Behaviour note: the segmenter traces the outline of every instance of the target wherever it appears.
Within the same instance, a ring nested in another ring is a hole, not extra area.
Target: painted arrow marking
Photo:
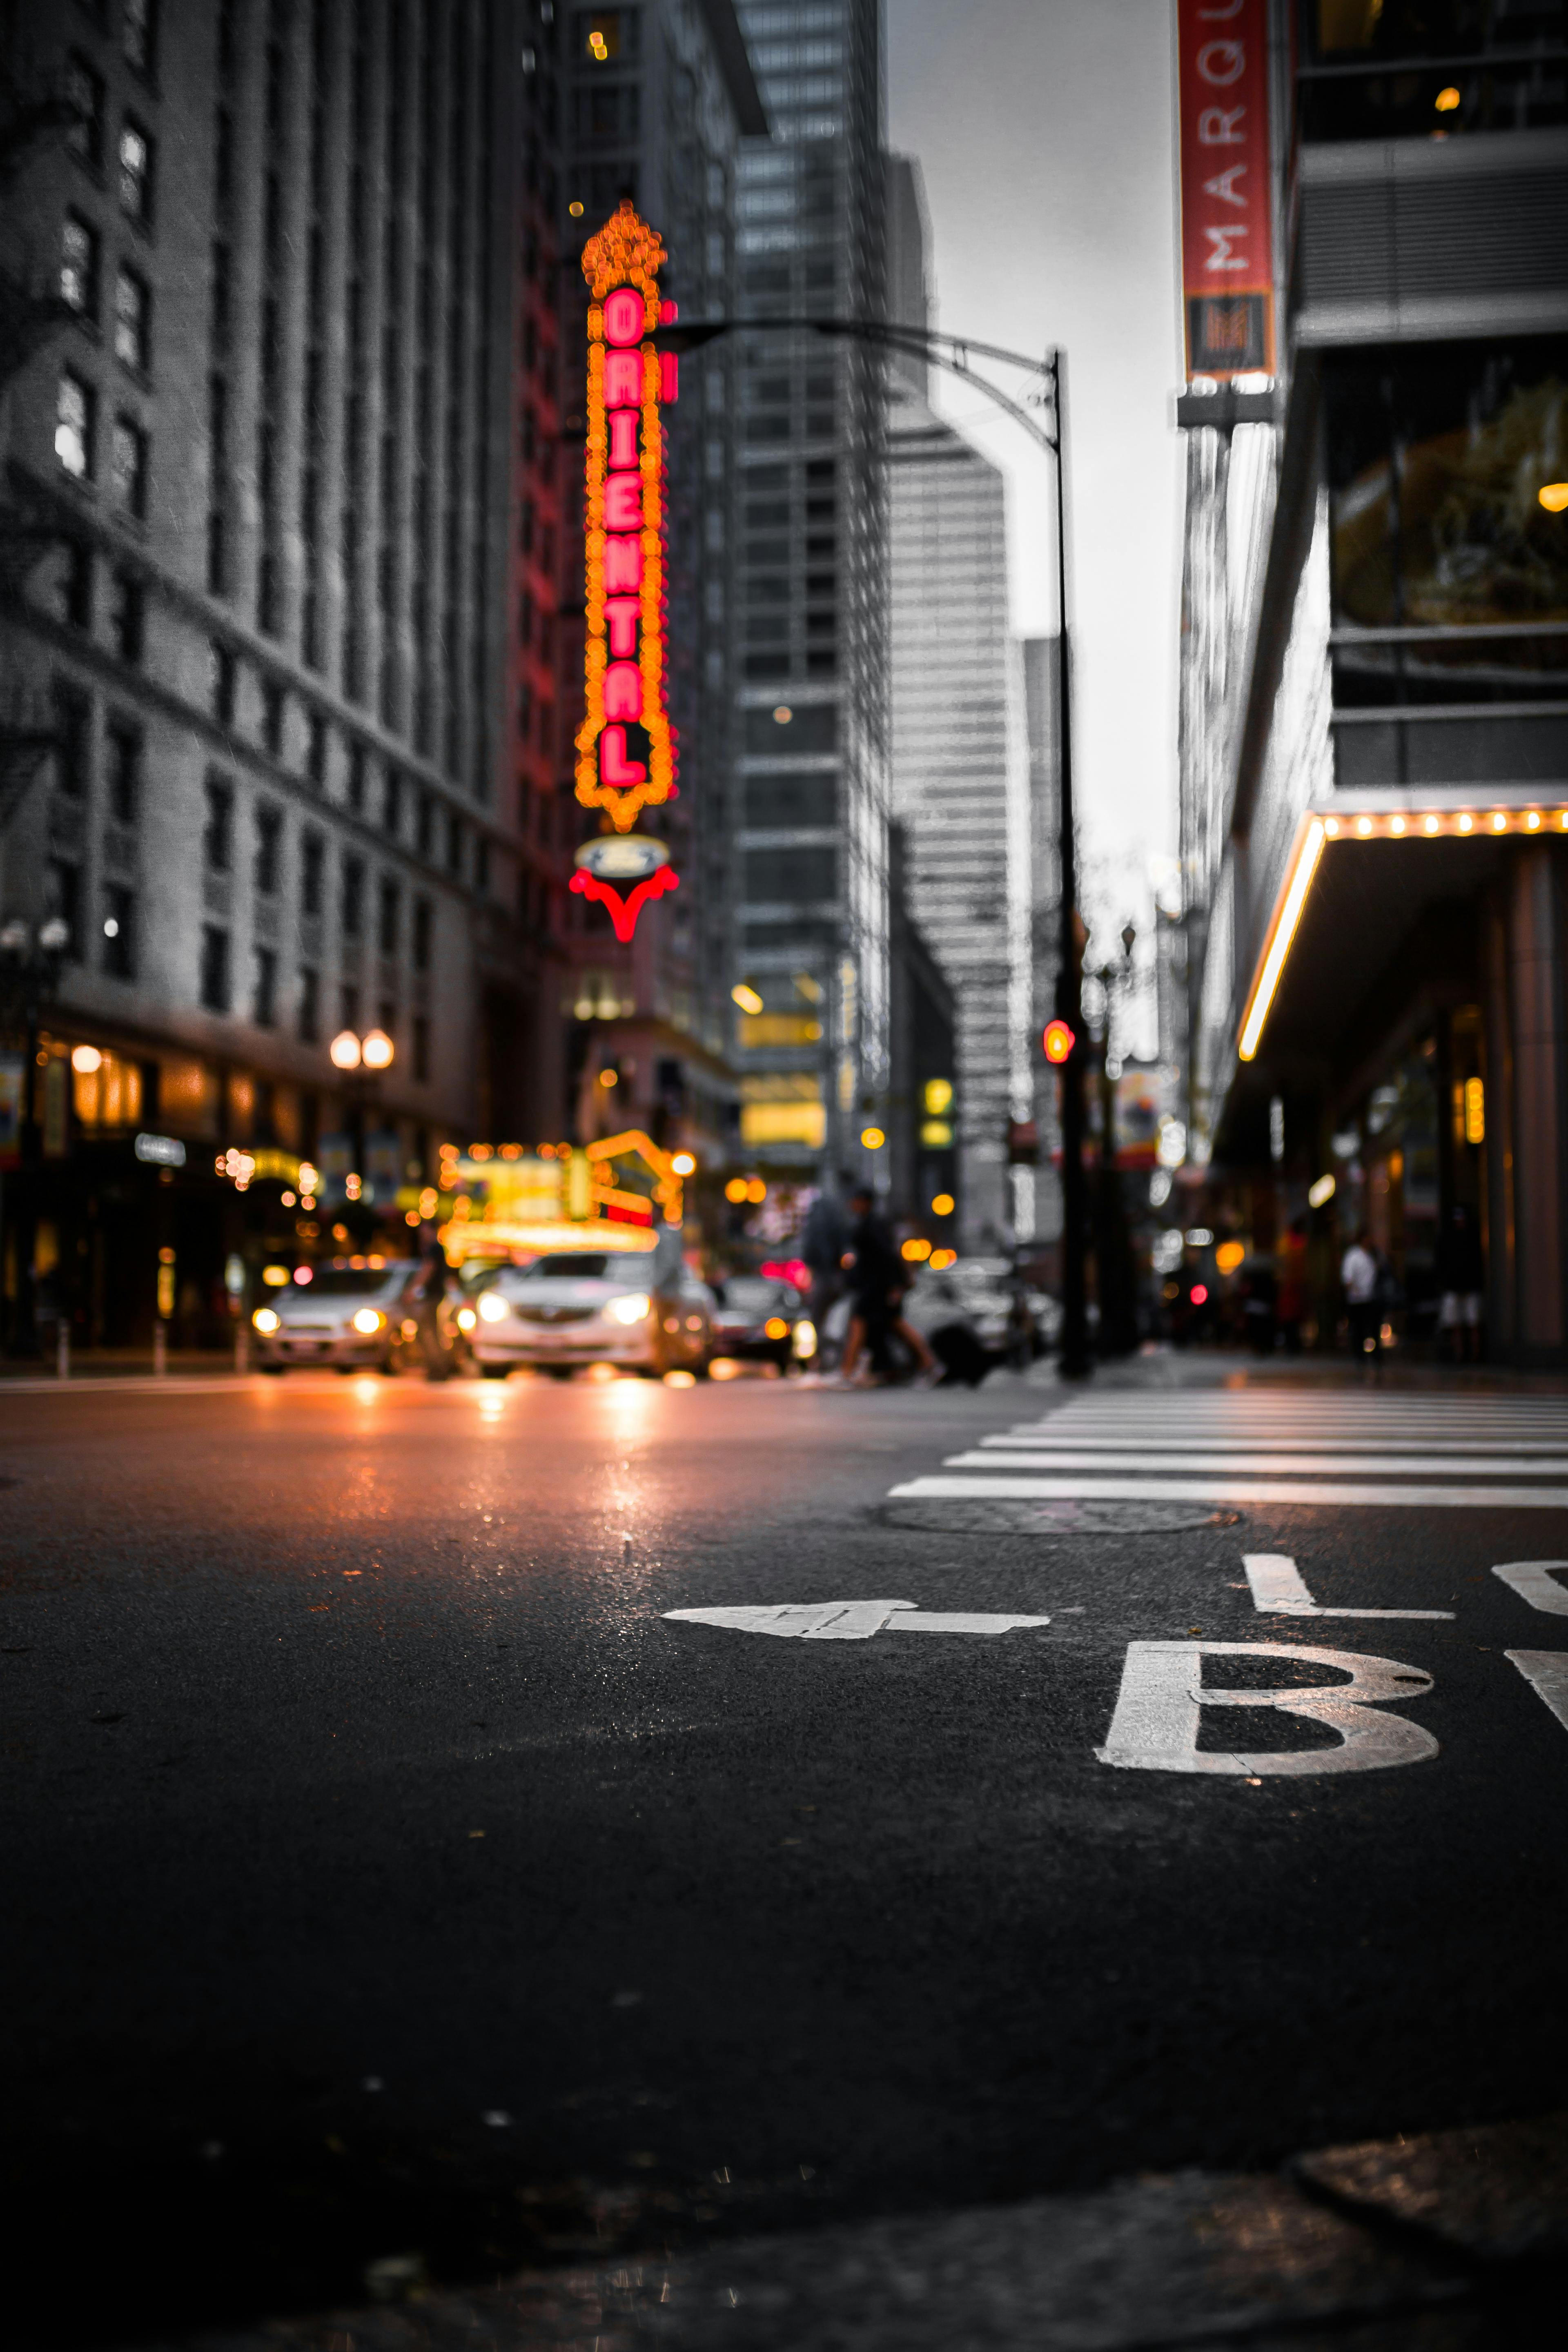
[[[703,1623],[779,1638],[818,1640],[865,1640],[882,1631],[958,1633],[995,1637],[1016,1628],[1043,1626],[1051,1622],[1049,1616],[966,1612],[923,1612],[908,1601],[889,1600],[805,1604],[698,1608],[662,1612],[667,1619]]]
[[[1243,1555],[1243,1564],[1258,1613],[1312,1618],[1337,1617],[1391,1619],[1452,1620],[1453,1611],[1407,1609],[1384,1609],[1321,1606],[1314,1601],[1293,1558],[1284,1555]]]

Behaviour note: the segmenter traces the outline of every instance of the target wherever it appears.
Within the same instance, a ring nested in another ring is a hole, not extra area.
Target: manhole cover
[[[1176,1532],[1235,1526],[1240,1520],[1237,1513],[1157,1502],[1060,1499],[1036,1501],[1019,1499],[904,1501],[885,1507],[886,1524],[933,1532],[1021,1533],[1040,1536]]]

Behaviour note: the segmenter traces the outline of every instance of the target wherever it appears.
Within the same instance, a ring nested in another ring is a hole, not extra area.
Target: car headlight
[[[605,1311],[609,1318],[629,1327],[646,1318],[649,1311],[651,1301],[647,1294],[631,1294],[610,1301]]]
[[[363,1307],[354,1313],[352,1321],[354,1331],[365,1336],[371,1336],[383,1328],[384,1318],[379,1311],[367,1307]]]
[[[269,1335],[279,1329],[280,1319],[276,1311],[267,1307],[262,1307],[254,1311],[251,1320],[256,1330],[265,1335]]]
[[[509,1311],[508,1302],[499,1293],[492,1290],[485,1292],[478,1302],[479,1316],[488,1322],[500,1322],[507,1318]]]
[[[793,1351],[797,1360],[807,1361],[817,1350],[817,1335],[816,1326],[810,1319],[802,1318],[795,1327]]]
[[[475,1327],[477,1318],[474,1311],[471,1307],[465,1306],[458,1311],[456,1318],[458,1327],[465,1332],[471,1331]]]

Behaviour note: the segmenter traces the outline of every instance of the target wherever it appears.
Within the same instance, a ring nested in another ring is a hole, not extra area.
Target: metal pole
[[[1092,1373],[1087,1312],[1084,1066],[1086,1059],[1077,930],[1077,875],[1072,763],[1071,678],[1068,591],[1067,425],[1064,354],[1058,347],[1050,353],[1049,369],[1056,426],[1058,614],[1058,696],[1059,742],[1059,961],[1056,989],[1057,1015],[1067,1023],[1075,1042],[1060,1069],[1062,1160],[1062,1324],[1059,1369],[1064,1379],[1085,1380]]]

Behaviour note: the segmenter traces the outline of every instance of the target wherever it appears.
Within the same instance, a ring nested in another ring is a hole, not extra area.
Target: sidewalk
[[[1088,1382],[1064,1382],[1053,1357],[1043,1359],[1024,1374],[992,1373],[983,1386],[989,1394],[1006,1380],[1031,1390],[1047,1389],[1075,1394],[1092,1393],[1095,1389],[1205,1389],[1261,1386],[1392,1393],[1536,1395],[1568,1393],[1568,1371],[1529,1372],[1500,1366],[1448,1367],[1415,1361],[1395,1350],[1384,1352],[1379,1375],[1371,1380],[1351,1355],[1280,1354],[1260,1357],[1242,1350],[1176,1349],[1165,1343],[1147,1343],[1138,1353],[1098,1365]]]
[[[1242,2344],[1272,2352],[1487,2352],[1558,2341],[1568,2260],[1568,2115],[1316,2152],[1256,2176],[1190,2172],[1120,2183],[1100,2191],[744,2240],[668,2258],[629,2254],[553,2274],[532,2273],[472,2294],[427,2293],[420,2256],[412,2251],[368,2266],[368,2306],[195,2339],[201,2352],[1142,2352]],[[603,2200],[607,2236],[620,2221],[613,2197]]]

